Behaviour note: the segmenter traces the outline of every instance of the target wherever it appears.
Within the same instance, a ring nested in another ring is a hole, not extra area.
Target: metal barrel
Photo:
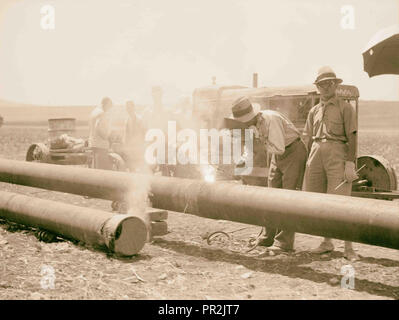
[[[76,128],[76,119],[74,118],[54,118],[52,119],[48,119],[48,133],[49,141],[51,141],[57,138],[63,134],[67,134],[72,136],[75,134]]]
[[[207,218],[228,220],[255,225],[272,225],[278,228],[309,234],[399,249],[399,205],[394,202],[345,196],[240,185],[226,182],[208,183],[204,181],[118,172],[43,164],[0,159],[0,181],[53,190],[113,200],[127,199],[131,193],[142,192],[142,186],[148,185],[153,208],[184,212]]]
[[[144,221],[138,217],[129,215],[115,214],[99,210],[51,201],[14,193],[0,191],[0,216],[4,219],[36,228],[44,229],[67,238],[79,240],[91,245],[105,245],[113,252],[123,255],[130,255],[137,254],[145,244],[147,236],[147,230]]]

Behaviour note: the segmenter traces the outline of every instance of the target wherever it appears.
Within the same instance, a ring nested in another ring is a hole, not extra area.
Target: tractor
[[[55,118],[53,119],[48,119],[48,140],[45,142],[39,142],[31,144],[29,147],[26,154],[26,161],[35,162],[64,165],[81,165],[91,167],[92,161],[92,154],[90,149],[88,146],[88,141],[84,139],[75,137],[76,118]],[[126,166],[122,158],[117,151],[118,143],[113,143],[109,153],[108,154],[114,170],[120,171],[124,171]]]

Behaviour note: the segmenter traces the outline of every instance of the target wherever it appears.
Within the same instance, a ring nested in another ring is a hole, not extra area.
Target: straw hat
[[[248,122],[258,115],[257,114],[260,112],[260,105],[258,104],[251,104],[251,103],[247,97],[241,97],[239,98],[233,102],[232,110],[232,114],[226,119],[231,119],[236,121],[243,122],[243,123]]]
[[[317,77],[314,83],[315,84],[325,80],[334,80],[338,83],[342,83],[343,80],[339,78],[337,78],[335,73],[332,68],[328,66],[325,66],[319,69]]]

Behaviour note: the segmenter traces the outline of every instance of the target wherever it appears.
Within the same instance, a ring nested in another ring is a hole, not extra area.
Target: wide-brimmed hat
[[[325,66],[319,69],[317,77],[314,83],[315,84],[325,80],[334,80],[338,83],[342,83],[343,80],[339,78],[337,78],[335,73],[332,68],[328,66]]]
[[[231,119],[236,121],[243,122],[243,123],[248,122],[258,115],[258,114],[260,110],[260,105],[258,104],[251,104],[251,103],[247,97],[241,97],[239,98],[233,102],[232,109],[232,114],[226,119]]]

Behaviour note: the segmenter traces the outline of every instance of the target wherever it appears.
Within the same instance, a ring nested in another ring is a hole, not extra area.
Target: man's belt
[[[333,139],[323,138],[313,138],[313,141],[318,142],[324,143],[327,142],[336,142],[345,143],[344,141],[340,140]]]

